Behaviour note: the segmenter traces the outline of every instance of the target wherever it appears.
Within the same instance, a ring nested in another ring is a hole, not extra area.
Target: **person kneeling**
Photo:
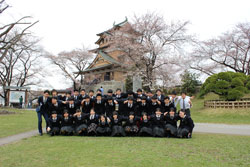
[[[69,114],[67,109],[64,109],[64,113],[63,116],[62,121],[61,125],[62,123],[61,134],[64,135],[73,135],[73,130],[74,132],[73,125],[73,120],[71,116]]]
[[[61,120],[60,116],[58,116],[56,111],[52,111],[52,114],[50,118],[49,119],[49,125],[47,129],[49,135],[50,134],[51,136],[58,135],[59,135],[60,132]]]
[[[176,137],[177,133],[177,122],[179,117],[178,116],[175,112],[175,108],[170,108],[170,111],[169,112],[165,112],[164,114],[166,122],[165,128],[166,136],[169,137]]]
[[[152,136],[152,131],[151,122],[148,118],[147,113],[143,113],[142,115],[143,115],[141,120],[140,123],[140,129],[139,136]]]
[[[96,130],[97,131],[97,135],[100,136],[109,136],[111,133],[110,125],[109,122],[110,124],[110,119],[105,117],[106,116],[102,115],[100,117],[98,126]]]
[[[134,136],[138,133],[139,129],[137,126],[137,121],[139,121],[139,118],[137,117],[135,117],[134,112],[130,112],[129,114],[129,118],[127,120],[125,124],[125,131],[128,136]]]
[[[118,114],[115,110],[115,112],[113,112],[113,115],[111,119],[112,131],[112,135],[111,133],[112,138],[114,136],[124,136],[122,137],[126,136],[125,132],[122,126],[122,121],[125,119],[121,116],[118,116]]]
[[[90,110],[90,114],[88,114],[87,119],[87,123],[88,127],[87,129],[88,135],[92,136],[96,136],[97,134],[96,130],[98,125],[99,119],[98,120],[98,115],[96,114],[94,109],[93,108]]]
[[[153,129],[153,136],[156,137],[164,137],[164,117],[162,113],[161,114],[161,109],[159,108],[157,108],[154,115],[151,116],[151,118]]]
[[[187,113],[183,110],[182,109],[179,113],[180,120],[180,124],[177,131],[177,137],[182,138],[190,138],[192,137],[192,133],[194,126],[194,124],[192,118],[189,116],[185,114]]]
[[[75,131],[76,134],[79,135],[86,135],[87,131],[87,127],[86,122],[84,118],[84,116],[80,109],[77,109],[76,112],[73,117],[74,117]]]

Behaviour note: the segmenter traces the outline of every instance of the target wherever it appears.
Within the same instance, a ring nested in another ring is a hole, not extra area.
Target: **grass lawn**
[[[229,167],[250,166],[250,137],[246,136],[218,135],[212,134],[194,134],[192,139],[179,139],[157,138],[150,138],[128,137],[122,138],[100,137],[76,137],[78,136],[66,137],[61,136],[51,137],[45,135],[41,137],[37,136],[12,144],[7,145],[0,147],[0,166],[7,167],[11,167],[15,166],[22,167],[34,166],[39,167],[60,167],[65,166],[76,167],[85,166],[83,167],[122,166],[127,167],[131,166],[150,167],[154,166],[158,167],[165,166],[188,166],[199,167],[203,166],[220,167],[220,166]]]
[[[208,94],[204,99],[200,99],[196,98],[192,100],[193,104],[193,106],[191,109],[191,115],[194,121],[194,122],[211,123],[216,123],[235,124],[250,124],[250,108],[248,109],[217,109],[205,108],[204,105],[204,100],[206,100],[219,99],[217,98],[219,97],[214,94]]]
[[[0,110],[3,110],[14,111],[15,113],[16,114],[0,115],[0,137],[4,137],[24,132],[31,130],[37,129],[37,123],[36,112],[34,111],[18,109],[2,108],[0,108]],[[45,121],[43,124],[45,125]]]

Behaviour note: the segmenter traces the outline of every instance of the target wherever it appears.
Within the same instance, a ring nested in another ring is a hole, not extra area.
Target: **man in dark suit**
[[[147,99],[146,96],[142,96],[140,102],[137,102],[136,111],[135,110],[135,115],[141,117],[143,113],[148,113],[148,109],[149,109],[148,103],[146,99]]]
[[[76,110],[80,108],[79,101],[75,101],[74,98],[75,97],[72,97],[68,99],[68,103],[66,105],[66,109],[68,110],[68,114],[71,116],[73,116],[76,112]]]
[[[132,96],[129,96],[125,102],[124,100],[124,104],[122,108],[122,113],[120,115],[127,117],[128,117],[130,112],[135,112],[136,106],[136,102],[135,104],[134,100]]]
[[[164,100],[164,97],[166,96],[162,95],[162,91],[159,89],[156,90],[156,95],[159,102],[160,100],[161,104]]]
[[[86,114],[89,114],[91,109],[92,109],[94,105],[94,101],[90,99],[91,98],[87,95],[86,94],[85,99],[84,98],[81,102],[82,110],[82,112]]]
[[[81,102],[84,98],[85,100],[86,94],[85,89],[81,89],[79,97],[79,99]]]
[[[96,95],[96,97],[94,105],[94,110],[98,116],[99,115],[105,114],[105,101],[100,93]]]
[[[42,137],[43,133],[42,128],[42,116],[43,116],[46,122],[46,130],[49,124],[49,111],[48,111],[50,100],[51,102],[49,95],[49,91],[47,90],[45,90],[43,96],[40,96],[38,99],[38,107],[36,109],[37,114],[38,118],[38,129],[39,133]]]
[[[51,116],[52,112],[52,111],[56,111],[57,115],[62,116],[63,114],[63,105],[61,101],[56,98],[58,97],[52,97],[51,99],[51,103],[49,103],[49,110],[48,108],[49,113],[49,117]]]

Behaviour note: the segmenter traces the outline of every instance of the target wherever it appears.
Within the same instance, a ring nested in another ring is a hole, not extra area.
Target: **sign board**
[[[12,103],[19,103],[19,99],[22,95],[23,98],[23,102],[24,102],[25,96],[25,92],[23,91],[10,91],[10,95],[9,102]]]

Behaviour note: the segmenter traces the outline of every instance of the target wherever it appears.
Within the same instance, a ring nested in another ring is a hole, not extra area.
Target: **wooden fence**
[[[231,109],[236,108],[250,108],[250,101],[245,101],[247,100],[243,101],[219,101],[215,100],[217,101],[207,100],[209,101],[204,101],[204,106],[210,108],[233,108]]]

